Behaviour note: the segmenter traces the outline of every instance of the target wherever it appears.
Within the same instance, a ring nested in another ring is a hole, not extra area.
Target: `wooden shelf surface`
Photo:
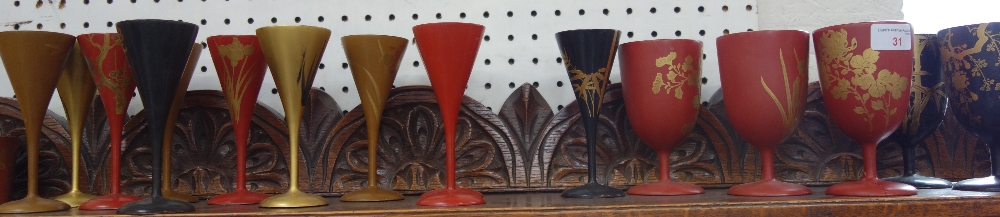
[[[918,195],[903,197],[845,197],[824,195],[825,187],[813,187],[813,195],[789,197],[744,197],[727,195],[725,189],[709,189],[705,194],[686,196],[637,196],[631,195],[621,198],[589,199],[575,199],[561,198],[558,192],[528,193],[489,193],[485,195],[487,203],[483,205],[458,207],[422,207],[415,204],[420,195],[411,195],[400,201],[382,202],[340,202],[338,197],[328,197],[330,205],[318,207],[289,209],[266,209],[251,205],[223,206],[208,206],[204,200],[195,204],[197,211],[193,213],[182,213],[163,216],[378,216],[416,215],[435,216],[449,216],[453,215],[470,216],[498,215],[513,216],[730,216],[977,216],[1000,215],[1000,193],[955,191],[950,189],[920,190]],[[115,216],[114,211],[80,211],[74,208],[68,211],[31,214],[27,216]]]

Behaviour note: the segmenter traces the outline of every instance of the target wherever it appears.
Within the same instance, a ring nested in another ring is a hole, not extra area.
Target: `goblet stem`
[[[378,134],[369,134],[368,137],[368,188],[377,188],[377,154]],[[367,131],[372,132],[371,128],[376,128],[375,131],[377,132],[378,125],[374,126],[368,125],[369,130]],[[373,116],[368,118],[374,118]]]
[[[774,149],[771,147],[764,148],[760,148],[759,151],[761,157],[761,161],[762,173],[761,181],[767,181],[774,180],[774,163],[773,159],[774,155]]]
[[[238,130],[234,133],[236,137],[237,164],[236,168],[237,170],[235,191],[246,191],[246,152],[248,136],[249,133],[248,130]],[[239,127],[234,126],[234,129],[248,129],[249,122],[241,121],[238,125],[244,125]]]
[[[902,152],[903,162],[903,176],[911,176],[916,175],[915,160],[915,145],[906,145],[900,144]]]
[[[918,194],[916,188],[910,185],[906,184],[881,180],[877,178],[876,161],[875,162],[876,152],[876,143],[861,144],[863,160],[863,169],[864,175],[860,180],[849,182],[840,183],[829,187],[826,191],[828,195],[851,196],[906,196]]]
[[[863,163],[863,169],[864,175],[861,179],[867,180],[871,180],[878,179],[877,175],[876,158],[876,144],[863,144],[861,148],[862,148]]]
[[[447,180],[446,189],[452,190],[457,188],[456,180],[455,145],[455,133],[457,121],[457,108],[446,108],[442,107],[442,120],[444,121],[444,125],[446,145],[446,182]]]
[[[670,162],[669,155],[670,155],[669,151],[659,151],[658,154],[659,168],[659,172],[658,181],[661,182],[672,182],[671,178],[670,177]]]
[[[114,118],[109,118],[109,129],[111,141],[111,175],[109,184],[111,187],[110,194],[115,195],[122,193],[120,190],[121,176],[120,172],[121,168],[121,147],[123,128],[123,122],[121,118],[116,119]]]
[[[585,125],[586,137],[588,160],[588,183],[592,183],[597,184],[596,167],[597,169],[596,162],[596,124],[594,118],[585,117]],[[590,112],[596,112],[595,110]]]

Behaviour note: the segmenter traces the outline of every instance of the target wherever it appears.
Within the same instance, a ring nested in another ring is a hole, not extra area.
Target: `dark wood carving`
[[[68,163],[70,159],[69,135],[65,125],[65,120],[53,118],[53,114],[49,112],[43,120],[42,135],[39,145],[39,194],[44,197],[53,197],[66,193],[70,187],[70,169]],[[0,96],[0,135],[18,137],[21,141],[22,146],[19,150],[17,155],[15,176],[11,185],[10,200],[23,198],[27,192],[27,157],[24,146],[26,137],[19,107],[15,99]]]
[[[575,102],[555,113],[532,85],[524,84],[511,94],[497,114],[474,100],[465,96],[460,110],[457,145],[458,181],[461,186],[491,192],[558,190],[586,183],[584,130],[579,122],[579,110]],[[358,106],[345,114],[333,99],[321,90],[313,88],[303,119],[300,159],[288,159],[287,130],[282,118],[261,103],[255,108],[249,149],[248,182],[252,190],[268,193],[278,193],[288,186],[288,160],[299,160],[301,188],[321,195],[336,196],[366,185],[367,139],[362,109]],[[442,187],[444,146],[440,115],[433,90],[428,85],[393,88],[387,103],[380,131],[378,186],[412,194]],[[221,91],[190,91],[175,127],[172,187],[180,191],[206,197],[232,191],[236,164],[229,114]],[[721,97],[717,96],[711,102],[702,105],[694,132],[671,155],[672,179],[710,187],[724,187],[758,180],[760,173],[758,152],[730,128]],[[831,122],[823,104],[818,84],[811,83],[805,116],[798,130],[776,151],[776,175],[779,179],[811,185],[824,185],[858,178],[862,173],[859,146],[841,133]],[[605,94],[598,132],[598,181],[622,188],[657,180],[656,155],[630,129],[619,84],[611,84]],[[917,147],[918,173],[954,180],[989,175],[988,157],[983,143],[959,126],[950,112],[942,126]],[[107,126],[101,106],[97,105],[89,115],[85,129],[83,153],[83,190],[96,194],[107,193]],[[150,191],[150,152],[145,132],[144,113],[140,112],[126,124],[123,170],[125,193],[143,195]],[[42,143],[42,194],[49,196],[59,195],[68,189],[68,134],[55,118],[47,117],[44,131],[47,140]],[[0,98],[0,134],[23,136],[16,101]],[[897,176],[901,170],[901,154],[898,144],[887,143],[879,145],[879,176]],[[25,185],[23,172],[18,175],[15,187]]]

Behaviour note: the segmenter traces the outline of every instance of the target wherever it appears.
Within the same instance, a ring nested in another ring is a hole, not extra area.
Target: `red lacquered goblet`
[[[664,39],[632,42],[621,45],[619,58],[622,76],[622,88],[628,116],[633,130],[645,143],[657,151],[659,162],[659,182],[640,185],[630,188],[626,193],[637,195],[687,195],[704,193],[704,189],[692,184],[672,182],[670,178],[669,161],[670,152],[689,135],[695,126],[700,104],[700,89],[702,44],[700,41],[684,39]]]
[[[94,81],[97,86],[108,120],[110,138],[110,161],[111,167],[108,185],[110,185],[110,194],[94,198],[79,206],[79,210],[95,210],[116,209],[125,204],[142,199],[138,197],[121,194],[120,187],[121,145],[124,121],[128,106],[133,96],[136,86],[132,76],[132,71],[127,60],[120,35],[116,33],[103,33],[99,34],[84,34],[76,37],[91,69]]]
[[[235,145],[235,149],[237,153],[236,180],[235,191],[214,197],[207,201],[209,205],[220,205],[257,204],[269,197],[268,195],[247,190],[245,181],[246,167],[246,148],[249,135],[249,128],[253,112],[267,67],[263,52],[255,35],[225,35],[208,37],[207,42],[229,109],[233,125]]]
[[[774,150],[790,135],[794,132],[803,116],[808,77],[808,70],[809,36],[807,32],[795,30],[777,30],[745,32],[727,35],[717,38],[717,43],[722,89],[725,99],[726,112],[730,119],[733,127],[741,137],[760,150],[762,172],[760,181],[738,185],[728,189],[727,194],[745,196],[787,196],[812,194],[811,190],[805,186],[778,181],[774,177]]]
[[[833,185],[826,190],[826,194],[848,196],[899,196],[914,195],[918,192],[914,187],[906,184],[884,181],[877,178],[875,161],[876,153],[876,145],[899,127],[908,109],[913,62],[911,26],[907,23],[895,21],[879,21],[837,25],[818,29],[813,34],[813,39],[819,71],[824,103],[827,108],[831,120],[841,131],[861,145],[864,164],[864,175],[860,180]]]
[[[457,116],[464,93],[478,50],[484,30],[484,26],[466,23],[432,23],[414,26],[413,30],[416,42],[438,101],[444,126],[446,149],[446,188],[425,192],[417,202],[420,206],[454,206],[484,204],[485,202],[481,193],[473,190],[458,187],[456,183],[455,147]]]

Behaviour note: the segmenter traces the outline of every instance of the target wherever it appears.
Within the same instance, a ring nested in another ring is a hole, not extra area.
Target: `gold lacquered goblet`
[[[178,115],[193,74],[195,69],[203,47],[198,44],[194,44],[186,66],[178,85],[169,112],[163,140],[162,153],[162,171],[161,182],[164,183],[161,187],[164,197],[183,201],[191,203],[198,202],[198,198],[191,195],[174,191],[171,187],[171,175],[172,143],[173,133]]]
[[[285,119],[288,127],[290,151],[289,166],[289,189],[286,193],[270,197],[260,203],[260,207],[271,208],[285,208],[322,206],[328,204],[327,200],[321,197],[303,192],[298,187],[298,159],[301,116],[318,67],[331,33],[329,29],[311,26],[271,26],[259,28],[256,32],[281,100],[285,115]]]
[[[66,34],[40,31],[13,31],[9,32],[0,32],[0,55],[18,102],[24,123],[27,142],[28,186],[26,198],[0,205],[0,213],[25,213],[54,211],[70,209],[69,205],[60,201],[42,198],[38,194],[38,176],[39,144],[43,119],[60,76],[68,53],[72,49],[75,42],[75,37]]]
[[[79,190],[80,145],[84,121],[93,101],[96,91],[96,87],[79,45],[80,44],[76,44],[70,53],[65,65],[62,75],[59,80],[57,86],[57,90],[63,105],[69,127],[71,139],[72,158],[71,179],[71,187],[70,191],[53,199],[61,201],[73,207],[77,207],[96,196],[85,193]]]
[[[408,40],[400,37],[377,35],[352,35],[341,38],[343,44],[365,115],[368,137],[368,186],[363,189],[351,192],[341,197],[341,201],[382,201],[403,200],[403,195],[397,192],[378,188],[377,173],[377,148],[380,122],[383,109],[393,82],[396,76],[399,64],[407,46]]]

